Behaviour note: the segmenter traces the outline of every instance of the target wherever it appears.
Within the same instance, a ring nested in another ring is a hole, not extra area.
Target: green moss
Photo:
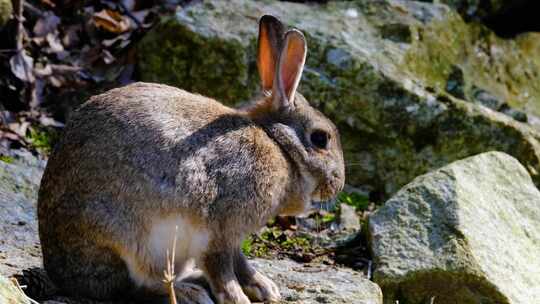
[[[28,140],[34,149],[41,153],[46,155],[50,154],[54,145],[58,138],[58,132],[52,129],[39,129],[31,128],[27,136]]]
[[[251,256],[252,250],[252,241],[250,236],[243,241],[241,245],[241,249],[244,254],[248,256]]]
[[[0,155],[0,161],[10,164],[14,162],[14,158],[10,156],[2,155]]]
[[[333,213],[328,213],[324,215],[321,220],[322,220],[322,222],[326,224],[326,223],[330,223],[335,221],[336,219],[336,215]]]
[[[516,108],[533,111],[535,115],[540,115],[540,76],[538,72],[540,64],[537,54],[530,54],[531,50],[538,51],[538,38],[534,35],[527,35],[515,40],[505,40],[497,37],[492,31],[477,23],[465,23],[457,13],[450,13],[444,20],[436,21],[424,27],[415,27],[413,31],[413,42],[409,50],[406,54],[401,68],[422,80],[426,85],[445,92],[449,77],[454,68],[458,67],[462,70],[465,77],[463,86],[466,100],[474,101],[473,87],[483,88]]]
[[[339,203],[343,203],[353,207],[358,211],[364,211],[368,209],[369,203],[369,199],[368,197],[355,192],[347,193],[349,192],[342,191],[338,196],[338,201]]]
[[[251,47],[247,48],[238,41],[233,39],[221,39],[217,37],[207,37],[195,33],[184,26],[172,20],[166,20],[151,31],[139,45],[139,66],[140,76],[143,81],[165,83],[193,92],[216,98],[228,104],[235,104],[250,99],[256,87],[255,75],[249,71],[255,66],[250,67],[248,63],[249,59],[254,53],[254,39]]]
[[[383,291],[385,304],[395,304],[398,300],[400,304],[421,304],[430,303],[431,298],[435,298],[434,303],[476,304],[478,303],[487,304],[506,304],[511,302],[496,289],[492,284],[481,277],[470,273],[464,273],[433,269],[429,271],[415,272],[410,273],[399,281],[375,279]]]

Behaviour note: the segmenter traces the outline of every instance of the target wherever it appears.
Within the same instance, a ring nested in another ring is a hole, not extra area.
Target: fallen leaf
[[[18,52],[13,56],[11,57],[10,62],[11,71],[16,77],[25,82],[32,83],[35,81],[34,70],[33,72],[34,59],[28,55],[26,53],[23,49],[22,51]]]
[[[109,32],[119,34],[128,31],[130,27],[130,23],[127,18],[116,11],[105,9],[98,12],[93,15],[93,20],[97,28],[103,29]]]

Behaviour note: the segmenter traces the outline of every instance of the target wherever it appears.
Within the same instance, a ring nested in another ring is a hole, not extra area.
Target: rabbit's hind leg
[[[123,260],[114,252],[107,248],[101,248],[89,242],[82,241],[82,242],[70,244],[69,248],[60,248],[58,247],[54,255],[46,255],[44,261],[44,265],[49,275],[60,288],[62,292],[74,297],[101,300],[105,300],[123,298],[129,293],[133,286],[133,284]]]

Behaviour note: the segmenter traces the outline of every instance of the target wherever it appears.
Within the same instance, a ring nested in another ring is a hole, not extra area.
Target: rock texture
[[[142,80],[162,82],[211,96],[230,104],[237,104],[250,98],[259,90],[255,61],[257,21],[262,14],[269,13],[280,17],[283,21],[304,31],[307,35],[309,50],[305,72],[299,89],[309,100],[337,123],[341,133],[347,164],[348,184],[365,186],[389,196],[417,176],[458,159],[490,150],[504,151],[519,159],[525,166],[536,183],[540,185],[540,135],[533,125],[540,110],[540,40],[537,34],[528,34],[509,41],[501,39],[479,24],[464,22],[458,13],[443,4],[393,0],[377,1],[332,1],[325,4],[308,4],[272,1],[252,1],[240,0],[224,1],[211,0],[195,3],[179,10],[174,17],[164,19],[140,43],[139,69]]]
[[[45,163],[27,152],[15,151],[11,157],[3,156],[0,160],[0,275],[9,276],[24,268],[40,265],[41,261],[41,252],[37,230],[36,207],[37,193]]]
[[[310,265],[300,264],[286,260],[267,260],[257,259],[251,261],[257,269],[275,281],[278,285],[283,299],[283,303],[303,303],[307,304],[330,303],[382,304],[382,296],[381,289],[374,283],[368,280],[360,273],[345,269],[341,269],[324,265]]]
[[[436,297],[435,303],[502,303],[523,304],[536,303],[540,298],[540,193],[536,188],[526,170],[517,160],[506,154],[497,152],[489,152],[455,162],[438,170],[417,178],[402,189],[371,216],[369,222],[370,244],[375,260],[374,280],[381,285],[385,296],[385,303],[427,303],[431,297]]]

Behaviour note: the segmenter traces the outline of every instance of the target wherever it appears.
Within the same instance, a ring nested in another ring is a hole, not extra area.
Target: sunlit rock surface
[[[414,304],[429,303],[430,298],[435,297],[434,303],[478,303],[493,304],[497,303],[528,304],[537,302],[540,296],[540,194],[524,167],[515,159],[505,153],[489,152],[461,160],[415,179],[403,188],[370,217],[369,223],[370,243],[375,265],[374,280],[382,287],[385,297],[385,303],[409,303]]]

